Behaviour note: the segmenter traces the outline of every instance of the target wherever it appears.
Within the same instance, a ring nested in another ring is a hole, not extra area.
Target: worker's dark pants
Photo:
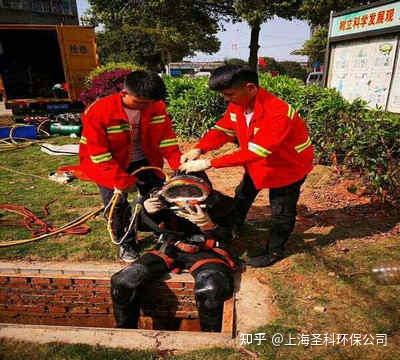
[[[127,199],[128,195],[127,193],[123,193],[115,207],[112,222],[112,230],[118,240],[122,238],[128,228],[131,216],[131,208]],[[137,174],[138,181],[137,183],[137,187],[141,196],[147,195],[149,191],[158,186],[161,186],[163,182],[153,171],[147,170]],[[114,193],[114,189],[98,186],[104,206],[108,205]],[[147,160],[142,160],[131,163],[127,170],[128,174],[141,167],[149,165],[148,164]],[[124,242],[127,243],[135,240],[135,234],[129,234]]]
[[[304,177],[302,180],[281,188],[273,188],[269,189],[269,197],[271,210],[272,214],[269,240],[267,249],[267,253],[276,253],[281,254],[288,239],[294,228],[297,213],[296,209],[300,194],[300,189],[305,179]],[[240,227],[244,222],[251,206],[260,190],[256,189],[249,175],[245,173],[243,179],[236,189],[235,194],[235,213],[236,225]]]
[[[117,327],[124,328],[137,328],[138,323],[140,302],[146,302],[146,299],[141,298],[143,295],[141,288],[149,282],[159,278],[169,271],[163,259],[153,254],[146,253],[137,261],[114,274],[111,279],[111,290],[115,320],[116,319]],[[202,331],[208,331],[217,332],[221,330],[223,307],[224,301],[233,295],[233,275],[230,269],[223,264],[215,263],[208,263],[195,270],[192,274],[195,280],[195,287],[194,291],[196,299],[200,321]],[[198,253],[196,258],[202,254]]]

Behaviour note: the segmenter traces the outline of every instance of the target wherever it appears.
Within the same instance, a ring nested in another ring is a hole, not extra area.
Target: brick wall
[[[31,324],[100,327],[115,327],[110,292],[110,282],[109,277],[93,277],[49,275],[0,274],[0,322]],[[173,280],[158,281],[154,282],[148,287],[140,291],[142,306],[139,327],[145,329],[159,329],[176,330],[199,331],[200,328],[193,290],[193,283],[183,276],[179,281],[175,275]]]

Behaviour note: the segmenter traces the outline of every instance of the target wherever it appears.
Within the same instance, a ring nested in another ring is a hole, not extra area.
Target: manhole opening
[[[71,326],[105,328],[115,328],[115,324],[110,293],[110,274],[100,272],[94,276],[90,276],[82,271],[77,275],[70,275],[52,273],[47,269],[40,269],[25,271],[19,268],[17,273],[0,273],[0,322],[17,324]],[[188,274],[177,275],[171,274],[168,278],[155,281],[141,289],[140,299],[141,307],[138,328],[149,330],[189,331],[199,332],[201,329],[193,290],[194,284],[193,278]],[[224,302],[221,332],[232,337],[234,332],[234,297]]]

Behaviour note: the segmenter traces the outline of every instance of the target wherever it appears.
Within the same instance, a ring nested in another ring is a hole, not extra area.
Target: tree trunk
[[[259,36],[261,25],[259,22],[250,25],[251,27],[251,36],[249,48],[250,48],[249,58],[248,62],[250,67],[256,71],[257,71],[258,57],[258,50],[260,47],[258,43],[259,39]]]
[[[161,64],[158,64],[162,66],[160,67],[163,68],[165,72],[169,72],[167,70],[169,66],[169,65],[172,61],[172,57],[170,51],[166,50],[162,50],[160,51],[161,57]]]

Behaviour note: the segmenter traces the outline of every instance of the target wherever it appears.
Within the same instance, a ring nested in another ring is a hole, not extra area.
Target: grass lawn
[[[101,205],[97,187],[92,183],[75,181],[67,186],[56,183],[47,179],[49,173],[61,165],[75,164],[78,160],[76,156],[50,156],[40,151],[39,146],[35,145],[21,150],[0,153],[0,165],[27,174],[25,175],[0,168],[0,203],[10,203],[25,206],[42,218],[43,214],[42,207],[53,201],[49,207],[50,215],[45,220],[57,226],[61,226],[80,215]],[[115,246],[110,243],[104,220],[100,214],[96,219],[90,221],[91,232],[85,236],[74,236],[64,235],[16,247],[0,249],[0,259],[53,260],[72,260],[76,261],[95,260],[109,261],[116,260],[117,252]],[[12,226],[2,226],[0,236],[1,240],[29,238],[31,234],[23,228]],[[53,138],[49,142],[60,144],[66,143],[77,142],[77,139],[63,138]],[[18,219],[18,217],[7,214],[7,219]],[[35,175],[42,178],[33,177],[29,175]]]
[[[265,335],[265,340],[245,346],[246,350],[232,349],[213,349],[178,355],[136,351],[117,350],[79,345],[48,344],[41,345],[3,340],[0,344],[0,358],[11,359],[213,359],[346,359],[400,360],[400,299],[399,295],[400,285],[382,286],[375,283],[371,277],[356,274],[381,264],[400,263],[399,239],[399,214],[395,209],[359,200],[341,188],[339,179],[330,168],[318,167],[308,179],[300,202],[299,211],[302,220],[288,244],[287,258],[271,267],[253,272],[259,281],[268,282],[274,291],[278,314],[274,321],[254,331]],[[101,204],[95,185],[75,181],[69,186],[64,186],[45,180],[0,169],[0,203],[12,203],[26,206],[40,216],[42,206],[51,201],[49,221],[58,226]],[[0,249],[0,259],[65,260],[78,261],[95,260],[108,262],[117,260],[117,251],[108,238],[104,220],[100,217],[89,222],[92,232],[86,236],[60,236],[21,246]],[[17,151],[0,153],[0,165],[14,170],[47,178],[48,173],[62,164],[74,163],[77,157],[52,157],[39,151],[37,145]],[[268,234],[268,219],[262,218],[247,225],[240,241],[236,247],[241,251],[257,252]],[[369,340],[376,343],[376,334],[387,334],[387,345],[351,345],[350,340],[339,345],[321,343],[317,341],[318,337],[323,338],[333,334],[353,334],[354,341],[360,333],[362,344]],[[8,215],[0,217],[0,241],[29,237],[29,233],[14,226],[6,226],[8,220],[16,217]],[[291,338],[295,345],[272,346],[271,341],[272,334],[282,333],[286,345]],[[70,138],[57,138],[50,141],[60,143],[71,142]],[[302,334],[303,345],[296,344]]]

